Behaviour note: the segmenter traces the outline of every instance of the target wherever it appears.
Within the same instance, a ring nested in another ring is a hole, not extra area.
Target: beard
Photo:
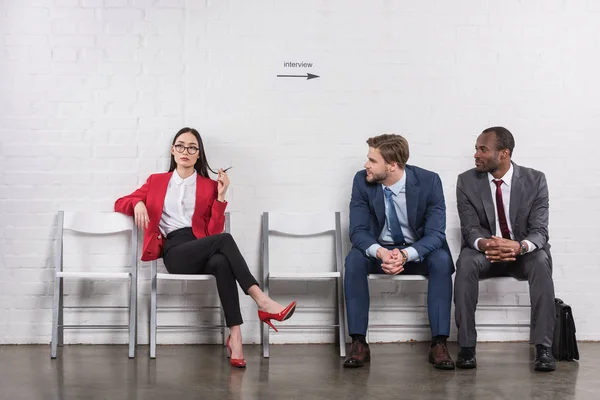
[[[378,183],[384,181],[387,177],[387,173],[385,172],[377,174],[375,173],[370,174],[372,175],[367,174],[366,180],[370,183]]]
[[[483,163],[480,164],[475,167],[476,171],[482,173],[493,173],[500,168],[500,164],[501,163],[490,160],[490,161]]]

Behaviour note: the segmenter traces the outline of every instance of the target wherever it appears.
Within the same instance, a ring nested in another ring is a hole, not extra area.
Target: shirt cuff
[[[226,208],[228,204],[227,201],[221,202],[216,199],[213,201],[212,208],[212,212],[215,214],[224,214]]]
[[[537,249],[537,246],[530,241],[528,240],[522,240],[528,245],[528,249],[527,253],[531,253],[533,251]]]
[[[473,245],[474,249],[481,252],[481,251],[478,246],[478,242],[484,238],[479,238],[477,239],[476,239]]]
[[[372,245],[366,250],[366,255],[375,258],[377,258],[377,250],[382,247],[382,246],[376,243]]]
[[[415,261],[419,262],[420,260],[419,254],[418,253],[414,247],[408,247],[404,249],[407,253],[408,257],[407,262],[411,262]]]

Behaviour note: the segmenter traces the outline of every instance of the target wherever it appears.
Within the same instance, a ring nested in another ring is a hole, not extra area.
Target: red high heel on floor
[[[273,319],[279,321],[283,321],[289,319],[293,314],[295,310],[296,306],[296,301],[294,301],[278,313],[269,313],[258,310],[258,316],[261,321],[267,324],[271,327],[277,332],[278,332],[277,328],[272,324],[271,320]]]
[[[230,340],[230,335],[226,341],[226,345],[228,349],[230,358],[230,362],[231,366],[238,368],[244,368],[246,367],[246,363],[245,359],[235,359],[231,357],[232,351],[231,353]]]

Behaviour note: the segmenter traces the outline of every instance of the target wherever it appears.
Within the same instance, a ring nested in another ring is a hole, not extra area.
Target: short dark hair
[[[509,150],[509,154],[511,157],[515,146],[514,137],[510,131],[503,127],[500,126],[496,127],[491,127],[484,130],[482,134],[488,133],[492,133],[492,132],[496,134],[497,150],[502,150],[507,149]]]

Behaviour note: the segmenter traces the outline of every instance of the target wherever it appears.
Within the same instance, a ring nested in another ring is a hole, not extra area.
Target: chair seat
[[[269,273],[269,278],[272,279],[313,279],[334,278],[338,278],[342,275],[338,272],[310,272],[286,273],[278,272],[276,273]]]
[[[426,276],[420,275],[396,275],[376,274],[370,274],[369,277],[370,280],[383,280],[406,281],[424,281],[428,279]]]
[[[62,271],[56,273],[56,276],[62,278],[92,279],[128,279],[131,277],[131,273],[125,272],[97,272],[75,271]]]
[[[527,283],[527,280],[521,280],[511,277],[506,276],[502,276],[500,277],[493,277],[482,280],[483,281],[488,281],[492,280],[495,282],[522,282]]]
[[[161,273],[157,273],[157,279],[161,280],[187,280],[204,281],[214,279],[214,276],[209,274],[177,274]]]

